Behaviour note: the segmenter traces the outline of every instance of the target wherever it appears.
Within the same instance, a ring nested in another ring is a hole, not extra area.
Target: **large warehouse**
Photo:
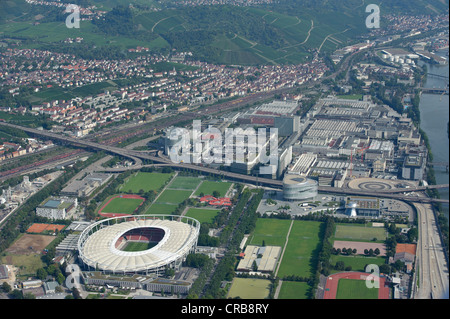
[[[201,224],[193,218],[170,215],[135,215],[133,216],[124,216],[105,219],[91,225],[83,231],[78,242],[79,258],[88,269],[100,270],[106,273],[123,274],[146,273],[157,273],[164,270],[166,266],[178,269],[188,253],[195,249]]]
[[[318,195],[318,184],[316,180],[309,179],[303,176],[291,174],[286,174],[283,180],[283,195],[285,200],[298,201],[312,199]]]

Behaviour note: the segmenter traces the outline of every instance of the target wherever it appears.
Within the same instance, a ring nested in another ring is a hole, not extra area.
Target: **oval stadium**
[[[105,219],[91,225],[82,232],[78,241],[79,258],[88,269],[100,270],[106,273],[122,274],[143,273],[147,274],[162,271],[168,266],[172,268],[178,268],[188,253],[195,249],[201,224],[195,219],[186,216],[170,215],[134,215],[116,217]]]

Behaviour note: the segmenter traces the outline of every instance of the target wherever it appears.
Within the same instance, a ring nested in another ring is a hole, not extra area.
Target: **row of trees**
[[[56,196],[65,184],[83,168],[87,165],[89,165],[94,161],[98,160],[98,156],[94,155],[84,162],[78,162],[72,167],[66,168],[66,173],[60,176],[28,199],[13,215],[9,217],[3,225],[0,234],[0,253],[10,246],[14,240],[18,237],[20,233],[24,233],[32,223],[36,221],[36,217],[35,208],[47,198],[51,196]],[[42,217],[37,219],[42,222]]]
[[[239,200],[234,209],[231,215],[227,225],[232,231],[229,237],[222,239],[227,239],[226,244],[228,249],[226,254],[220,261],[212,277],[208,286],[205,290],[205,298],[225,298],[226,291],[220,288],[222,281],[231,281],[235,275],[236,255],[239,250],[239,246],[245,234],[250,233],[254,229],[258,215],[256,212],[258,206],[264,194],[264,190],[259,190],[254,194],[246,188],[242,193]]]

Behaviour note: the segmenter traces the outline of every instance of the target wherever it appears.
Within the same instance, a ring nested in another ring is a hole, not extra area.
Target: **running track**
[[[327,280],[323,299],[336,299],[337,288],[339,279],[352,279],[365,280],[369,273],[357,272],[344,272],[331,275],[327,278]],[[380,276],[380,287],[378,291],[378,299],[389,299],[389,293],[390,291],[388,286],[385,286],[385,277]]]
[[[108,202],[103,205],[98,212],[99,214],[100,215],[104,217],[115,217],[128,216],[131,214],[127,214],[109,213],[102,213],[103,210],[113,199],[118,198],[138,199],[144,200],[143,201],[139,206],[145,201],[145,198],[141,197],[142,196],[125,194],[123,195],[119,195],[115,196],[108,200]]]

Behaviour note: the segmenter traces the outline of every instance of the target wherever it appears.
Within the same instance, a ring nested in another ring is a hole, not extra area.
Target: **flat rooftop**
[[[43,205],[42,206],[42,207],[49,208],[58,208],[58,206],[63,202],[56,200],[49,200]]]

